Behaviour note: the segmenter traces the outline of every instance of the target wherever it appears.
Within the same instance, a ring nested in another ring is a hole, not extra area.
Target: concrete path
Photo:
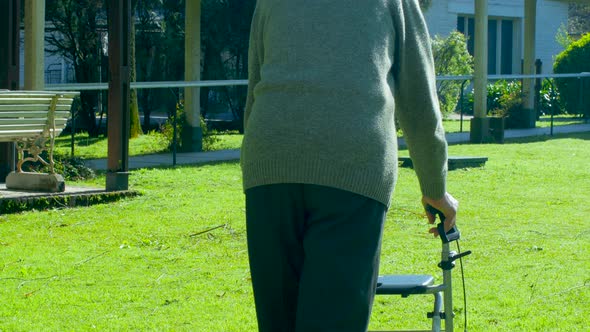
[[[176,160],[176,165],[195,164],[219,161],[230,161],[239,160],[240,156],[240,149],[227,150],[207,152],[177,153]],[[173,157],[172,153],[138,156],[129,157],[129,168],[133,169],[169,166],[173,166]],[[505,139],[537,136],[550,135],[550,128],[533,128],[529,129],[511,129],[505,131]],[[590,132],[590,124],[576,124],[576,125],[554,126],[554,134],[582,132]],[[451,133],[446,135],[449,144],[465,143],[469,142],[469,132],[462,133]],[[106,170],[107,166],[106,159],[85,160],[86,165],[91,168],[97,170]],[[403,139],[399,139],[398,143],[401,148],[405,147],[405,143]]]

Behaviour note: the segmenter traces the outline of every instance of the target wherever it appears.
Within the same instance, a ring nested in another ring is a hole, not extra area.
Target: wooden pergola
[[[129,47],[131,20],[131,7],[130,0],[107,0],[109,7],[109,69],[110,75],[109,88],[108,165],[106,190],[115,190],[128,189],[129,92],[130,88],[129,75],[130,52]],[[486,103],[487,67],[487,50],[488,0],[474,0],[475,10],[475,52],[474,107],[475,117],[472,123],[471,136],[473,142],[481,142],[488,126]],[[44,48],[45,2],[38,0],[25,0],[25,89],[36,90],[44,90]],[[0,2],[0,42],[3,46],[0,51],[0,88],[11,89],[19,89],[19,58],[20,0],[6,0]],[[200,30],[201,0],[186,0],[185,55],[185,81],[200,81]],[[189,125],[187,138],[182,144],[198,151],[201,147],[201,139],[199,99],[199,87],[185,89],[185,109]],[[534,74],[537,0],[522,0],[525,6],[524,67],[523,74]],[[532,110],[534,105],[534,84],[532,79],[528,79],[524,81],[525,101],[525,109]],[[10,161],[0,166],[0,175],[7,170],[7,164],[13,163],[12,148],[0,145],[0,161]],[[571,3],[590,3],[590,0],[552,0]],[[534,126],[534,113],[530,110],[531,117],[531,125]]]
[[[108,154],[106,184],[106,191],[127,190],[129,172],[129,118],[130,66],[131,0],[107,0],[108,8],[109,77],[108,102]],[[44,54],[45,0],[24,0],[25,20],[25,67],[24,89],[29,90],[44,90]],[[20,30],[20,0],[2,0],[0,4],[0,59],[0,89],[18,90],[20,86],[19,78]],[[200,81],[200,22],[201,0],[186,0],[185,41],[185,81]],[[200,151],[202,147],[202,132],[200,126],[199,87],[194,88],[185,88],[185,110],[189,127],[184,129],[185,135],[183,145],[194,151]],[[14,149],[12,143],[0,144],[0,182],[14,167]]]

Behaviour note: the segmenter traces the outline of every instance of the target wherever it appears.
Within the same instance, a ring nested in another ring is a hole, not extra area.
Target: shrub
[[[432,42],[432,48],[435,66],[435,71],[437,75],[468,75],[473,73],[473,57],[468,53],[467,48],[466,38],[461,32],[453,31],[448,37],[442,38],[436,35]],[[437,92],[439,100],[441,112],[444,114],[448,114],[454,111],[459,100],[461,86],[461,82],[457,81],[439,81],[437,84]]]
[[[577,41],[571,43],[568,48],[559,54],[556,58],[553,69],[555,73],[571,73],[590,72],[590,33],[583,36]],[[579,114],[590,115],[590,98],[587,97],[583,98],[579,93],[583,93],[580,85],[582,83],[580,79],[567,78],[555,79],[556,87],[560,92],[561,99],[567,113],[574,114]],[[586,87],[590,86],[590,83],[585,82]],[[581,100],[585,100],[582,106]],[[588,81],[590,79],[586,78],[584,80]]]
[[[176,106],[176,141],[181,150],[182,148],[182,130],[187,124],[186,116],[184,110],[184,105],[181,100]],[[215,143],[220,140],[215,136],[216,132],[208,129],[203,117],[200,117],[200,126],[202,130],[202,145],[203,151],[209,151]],[[169,141],[170,147],[174,144],[174,123],[173,118],[169,118],[166,122],[162,127],[162,132],[166,137]]]
[[[506,127],[511,128],[520,127],[519,114],[522,110],[522,89],[520,81],[509,81],[501,80],[487,85],[487,108],[489,115],[507,118],[506,119]],[[473,103],[474,105],[473,89],[464,98],[463,105],[465,114],[473,114]]]
[[[64,177],[65,180],[85,180],[94,178],[96,175],[93,169],[90,168],[85,165],[84,160],[78,157],[72,157],[56,153],[54,153],[54,167],[55,173],[60,174]],[[39,162],[28,162],[23,165],[23,171],[46,173],[50,172],[50,167]],[[45,151],[40,155],[45,161],[49,161],[48,153]]]
[[[542,87],[540,94],[540,111],[542,115],[555,115],[564,113],[564,108],[563,108],[559,92],[556,88],[553,79],[549,80],[543,80]]]

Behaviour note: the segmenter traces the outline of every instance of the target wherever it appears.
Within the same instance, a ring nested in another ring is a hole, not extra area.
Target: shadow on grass
[[[193,164],[179,164],[175,166],[171,165],[163,165],[151,167],[147,167],[144,169],[154,169],[169,170],[176,169],[195,168],[199,168],[208,166],[229,165],[235,165],[239,166],[239,160],[221,160],[217,161],[201,162]]]
[[[586,119],[582,117],[569,117],[555,116],[553,120],[554,123],[574,123],[581,124],[588,123],[588,119]],[[550,123],[552,118],[548,117],[543,117],[539,119],[538,118],[537,122]]]
[[[581,132],[579,133],[571,133],[555,134],[552,136],[548,135],[517,138],[506,139],[504,144],[521,144],[541,142],[549,141],[551,140],[566,139],[590,140],[590,132]]]
[[[227,164],[228,165],[234,165],[239,166],[239,160],[222,160],[218,161],[201,162],[192,164],[178,164],[174,166],[171,162],[169,165],[159,165],[142,167],[142,169],[149,170],[155,170],[153,169],[162,170],[173,170],[193,168],[199,168],[209,166],[215,166]],[[106,176],[107,170],[95,170],[97,177]],[[132,169],[131,168],[130,172],[136,171],[140,169]]]

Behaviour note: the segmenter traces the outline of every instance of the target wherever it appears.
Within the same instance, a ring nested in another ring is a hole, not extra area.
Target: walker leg
[[[433,294],[435,299],[434,300],[434,307],[432,319],[432,331],[436,332],[440,332],[441,330],[441,323],[442,301],[442,294],[439,292]]]

